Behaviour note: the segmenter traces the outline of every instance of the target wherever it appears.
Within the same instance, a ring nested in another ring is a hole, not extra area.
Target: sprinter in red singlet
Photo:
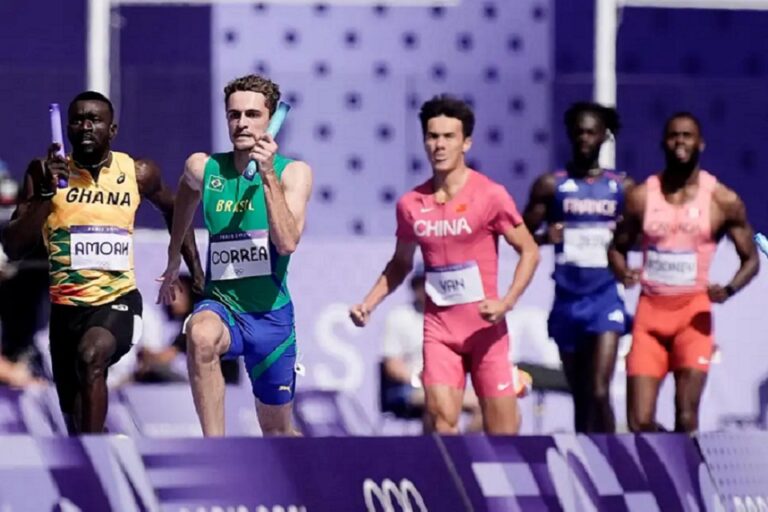
[[[504,187],[466,166],[465,153],[471,148],[474,114],[464,102],[445,96],[439,96],[423,104],[420,115],[426,152],[433,170],[431,178],[402,197],[397,206],[397,243],[393,257],[363,302],[351,308],[350,315],[355,325],[364,326],[376,306],[401,284],[412,268],[415,249],[420,247],[425,263],[427,301],[424,322],[424,368],[422,378],[424,384],[428,426],[440,433],[457,433],[467,371],[471,374],[473,385],[480,402],[486,433],[515,434],[520,426],[515,385],[508,357],[509,345],[505,316],[514,306],[531,280],[539,259],[537,244],[523,223],[514,202]],[[502,297],[497,290],[499,236],[503,237],[520,255],[512,285]]]
[[[698,429],[698,409],[713,351],[711,302],[723,303],[749,283],[758,271],[759,262],[744,204],[738,195],[699,166],[699,157],[705,146],[698,120],[691,113],[678,113],[666,122],[662,144],[666,161],[666,168],[627,194],[623,219],[617,227],[609,256],[614,273],[628,286],[641,282],[642,288],[632,333],[633,341],[627,360],[628,423],[631,431],[656,431],[658,427],[655,419],[656,401],[661,383],[668,372],[673,371],[676,385],[675,402],[675,431],[692,433]],[[708,274],[717,243],[724,235],[732,240],[742,263],[730,283],[724,286],[709,283]],[[641,235],[643,269],[629,269],[625,255]]]

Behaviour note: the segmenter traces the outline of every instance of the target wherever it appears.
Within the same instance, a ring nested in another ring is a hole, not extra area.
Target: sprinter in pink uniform
[[[401,284],[412,268],[415,249],[420,248],[425,262],[427,301],[424,324],[424,365],[423,378],[429,426],[439,433],[457,433],[467,371],[471,374],[473,385],[480,400],[486,433],[516,434],[520,423],[515,392],[516,388],[508,358],[509,346],[505,315],[514,306],[532,278],[539,259],[537,244],[523,223],[514,202],[503,186],[466,166],[465,153],[471,148],[475,114],[462,101],[446,96],[437,96],[423,105],[420,114],[426,152],[433,170],[433,177],[403,196],[397,204],[397,242],[394,255],[362,303],[351,308],[350,315],[355,325],[364,326],[377,305]],[[498,240],[501,235],[521,255],[511,287],[501,298],[497,289],[498,265]]]
[[[609,257],[616,276],[629,286],[641,281],[642,289],[634,324],[632,346],[627,358],[628,423],[632,432],[658,430],[655,418],[656,402],[660,385],[668,372],[674,372],[676,386],[675,403],[676,408],[675,431],[694,433],[698,428],[698,409],[713,351],[711,302],[722,303],[746,285],[757,274],[759,262],[744,204],[737,194],[717,181],[715,177],[699,167],[699,157],[704,145],[698,120],[691,113],[679,113],[666,123],[663,142],[666,161],[666,169],[627,193],[623,219],[617,227]],[[708,273],[717,243],[724,234],[732,240],[742,263],[730,283],[724,286],[709,283]],[[625,254],[642,234],[643,270],[628,269]]]

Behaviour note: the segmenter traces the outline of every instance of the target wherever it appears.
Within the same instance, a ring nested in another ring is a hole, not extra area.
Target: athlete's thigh
[[[708,298],[703,295],[692,300],[682,313],[686,316],[683,323],[684,326],[673,341],[671,359],[671,369],[675,371],[683,369],[693,369],[704,373],[708,372],[714,347],[712,313]]]
[[[691,368],[685,368],[674,371],[676,385],[675,394],[675,406],[678,411],[697,412],[699,407],[700,401],[706,384],[708,373],[706,372]]]
[[[620,336],[628,332],[629,321],[625,306],[618,289],[618,285],[612,284],[596,291],[586,298],[589,304],[588,313],[588,317],[585,328],[587,332],[593,335],[599,335],[605,333],[615,333]]]
[[[437,386],[446,386],[463,392],[466,384],[466,371],[462,354],[456,351],[453,345],[435,338],[425,338],[423,348],[423,362],[422,381],[425,388]]]
[[[464,390],[452,386],[441,384],[425,385],[425,402],[427,410],[431,416],[439,417],[451,424],[457,424],[462,408]]]
[[[473,385],[478,397],[500,397],[514,395],[516,391],[512,378],[511,364],[509,360],[510,348],[510,342],[505,322],[488,326],[475,332],[465,343],[470,356],[470,368]]]
[[[94,345],[109,345],[114,343],[114,349],[110,355],[109,365],[114,364],[131,349],[141,336],[142,330],[142,317],[143,307],[141,295],[136,289],[110,303],[95,307],[92,313],[84,323],[83,343],[92,345],[90,349],[104,349]],[[81,345],[81,352],[90,348]]]
[[[260,402],[267,405],[281,406],[292,401],[295,393],[297,345],[292,312],[281,309],[263,314],[239,315],[238,320],[243,334],[244,344],[245,366],[252,384],[253,393]]]
[[[629,376],[627,380],[627,408],[629,425],[636,424],[640,426],[655,423],[655,416],[657,400],[660,387],[662,380],[654,377],[646,376]]]
[[[632,345],[626,359],[627,373],[628,377],[641,376],[650,377],[661,380],[670,370],[670,352],[658,337],[659,329],[665,327],[668,320],[664,314],[655,310],[645,298],[641,296],[632,331]]]

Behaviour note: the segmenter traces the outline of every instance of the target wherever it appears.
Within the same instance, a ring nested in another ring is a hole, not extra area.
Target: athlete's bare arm
[[[374,285],[361,303],[354,306],[350,309],[350,317],[357,326],[362,327],[366,325],[374,309],[403,282],[412,269],[414,256],[418,243],[405,241],[398,238],[394,254],[377,280]]]
[[[264,191],[269,227],[269,235],[279,254],[284,255],[291,254],[296,250],[304,227],[306,210],[312,187],[312,170],[305,162],[295,161],[288,165],[279,180],[274,169],[274,157],[278,150],[278,146],[272,137],[265,133],[257,141],[249,156],[258,163],[261,177],[264,184]]]
[[[174,214],[174,195],[162,180],[161,171],[155,162],[145,159],[136,159],[135,164],[137,182],[140,194],[144,197],[156,208],[160,211],[164,218],[169,231],[172,231]],[[193,292],[201,295],[204,285],[204,276],[194,236],[194,230],[188,228],[182,242],[181,253],[193,279]]]
[[[713,194],[713,198],[718,211],[717,227],[715,231],[718,239],[725,235],[733,242],[740,261],[740,266],[733,278],[726,286],[710,285],[709,290],[710,299],[715,302],[722,303],[749,283],[759,271],[759,258],[753,238],[753,230],[748,220],[745,205],[737,193],[719,183]]]
[[[265,187],[265,199],[270,229],[270,237],[278,252],[283,255],[290,254],[296,250],[305,225],[307,207],[312,188],[312,171],[309,165],[301,161],[294,161],[287,165],[279,181],[275,172],[262,172],[262,177]]]
[[[547,219],[549,206],[554,198],[556,190],[554,174],[547,173],[540,176],[532,185],[529,195],[529,199],[523,214],[524,222],[530,233],[534,233],[534,238],[537,244],[542,245],[550,243],[557,243],[562,240],[562,224],[558,223],[548,226],[546,231],[538,233],[539,229]]]
[[[490,322],[495,323],[504,319],[506,313],[514,307],[529,284],[539,263],[540,257],[538,245],[524,223],[503,232],[504,239],[516,250],[520,257],[510,287],[504,297],[500,301],[488,300],[482,301],[479,305],[481,316]]]
[[[642,231],[642,226],[646,197],[646,185],[642,184],[633,187],[626,192],[624,210],[614,232],[613,239],[608,251],[608,257],[611,268],[619,281],[628,287],[636,284],[640,278],[640,270],[628,268],[627,253],[636,243]]]
[[[205,165],[208,159],[208,155],[204,153],[194,153],[187,158],[182,176],[180,180],[174,203],[174,212],[171,233],[171,238],[168,250],[168,261],[166,269],[160,279],[162,283],[157,301],[167,304],[175,300],[175,284],[178,278],[178,274],[181,261],[181,251],[184,239],[191,226],[195,211],[201,199]]]

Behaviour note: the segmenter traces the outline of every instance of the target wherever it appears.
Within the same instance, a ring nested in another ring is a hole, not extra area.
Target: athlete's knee
[[[609,383],[598,381],[594,384],[591,397],[594,402],[602,404],[609,402],[610,398],[610,387]]]
[[[636,412],[630,411],[627,418],[629,430],[634,433],[647,432],[653,432],[657,431],[657,425],[655,419],[652,415],[641,414]]]
[[[676,411],[676,430],[680,432],[692,433],[698,431],[698,413],[693,407],[685,407]]]
[[[458,409],[452,408],[440,403],[429,403],[428,400],[426,411],[432,430],[438,433],[454,434],[459,432],[459,424],[460,412]]]
[[[219,355],[219,349],[224,332],[224,327],[222,321],[214,314],[206,312],[202,312],[193,316],[190,320],[186,328],[188,352],[197,362],[209,362],[215,359]]]

